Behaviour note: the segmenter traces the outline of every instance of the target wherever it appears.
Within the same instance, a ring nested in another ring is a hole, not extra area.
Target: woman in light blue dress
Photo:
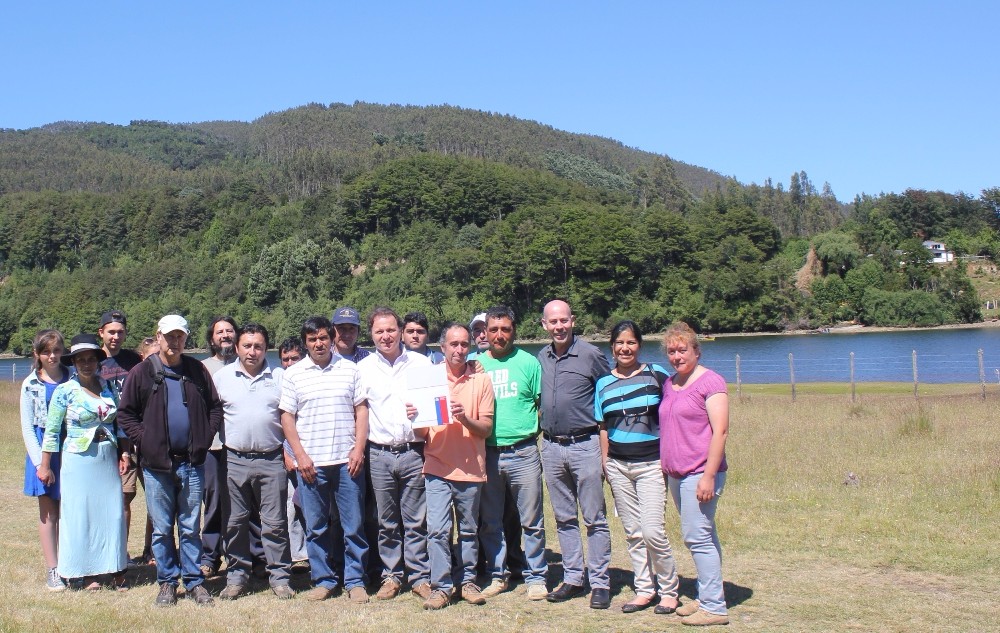
[[[121,457],[116,436],[117,398],[110,384],[99,377],[99,363],[105,356],[96,338],[89,334],[79,334],[72,339],[70,351],[62,356],[61,363],[76,368],[76,375],[55,390],[48,411],[48,419],[42,445],[42,464],[39,470],[39,477],[48,477],[52,454],[61,453],[61,510],[60,514],[58,570],[60,576],[70,579],[82,579],[87,589],[96,590],[106,583],[124,589],[124,573],[127,566],[126,533],[120,476],[129,465]]]

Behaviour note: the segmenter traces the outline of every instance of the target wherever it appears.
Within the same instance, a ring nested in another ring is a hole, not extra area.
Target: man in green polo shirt
[[[538,408],[541,385],[541,368],[539,362],[530,354],[514,346],[516,332],[513,312],[505,306],[497,306],[486,312],[487,333],[491,348],[476,358],[492,380],[495,397],[495,421],[492,433],[486,441],[486,460],[487,480],[483,488],[480,516],[480,538],[491,582],[482,592],[485,597],[496,596],[510,586],[506,547],[502,527],[503,510],[506,497],[512,497],[516,503],[524,537],[524,549],[527,565],[523,573],[527,587],[527,597],[531,600],[544,600],[547,594],[546,583],[547,564],[544,557],[545,543],[542,503],[543,499],[541,462],[537,445],[538,425]]]

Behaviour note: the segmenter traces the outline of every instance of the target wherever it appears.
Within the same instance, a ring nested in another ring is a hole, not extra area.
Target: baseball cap
[[[178,330],[182,331],[186,334],[191,334],[187,322],[182,316],[173,314],[171,315],[166,315],[159,320],[158,325],[157,332],[165,334]]]
[[[360,327],[360,316],[357,310],[351,307],[344,306],[336,309],[333,315],[332,320],[333,325],[350,324]]]
[[[486,318],[487,314],[484,312],[478,314],[474,316],[469,325],[470,328],[473,328],[477,322],[481,322],[485,324],[486,322]]]
[[[127,328],[127,322],[126,315],[121,310],[111,310],[103,313],[100,320],[99,329],[110,323],[115,322],[120,323]]]

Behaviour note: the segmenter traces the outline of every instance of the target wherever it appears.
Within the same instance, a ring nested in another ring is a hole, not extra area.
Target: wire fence
[[[856,354],[852,351],[846,355],[815,357],[817,356],[773,355],[764,358],[738,354],[728,358],[715,353],[704,363],[722,376],[741,393],[747,385],[786,385],[793,398],[813,383],[840,384],[855,397],[860,383],[900,383],[912,386],[912,393],[918,397],[921,385],[964,383],[985,397],[988,385],[1000,386],[1000,352],[984,353],[983,348],[972,352],[945,354],[918,353],[915,349],[909,355],[880,356],[876,358]],[[33,369],[33,362],[31,358],[0,359],[0,381],[21,382]],[[669,369],[668,359],[652,357],[644,360],[659,363]]]

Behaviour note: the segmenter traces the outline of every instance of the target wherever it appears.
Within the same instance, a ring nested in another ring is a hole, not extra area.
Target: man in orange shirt
[[[469,603],[480,605],[486,601],[475,581],[478,556],[478,520],[482,486],[486,479],[485,454],[485,440],[492,433],[494,406],[494,392],[488,374],[476,373],[466,360],[473,335],[465,325],[454,323],[445,327],[441,336],[441,349],[444,353],[451,400],[451,419],[449,424],[414,430],[426,436],[424,464],[427,516],[428,544],[432,593],[424,604],[424,609],[441,609],[449,603],[456,583],[452,577],[450,542],[453,509],[458,522],[458,543],[461,554],[461,596]]]

